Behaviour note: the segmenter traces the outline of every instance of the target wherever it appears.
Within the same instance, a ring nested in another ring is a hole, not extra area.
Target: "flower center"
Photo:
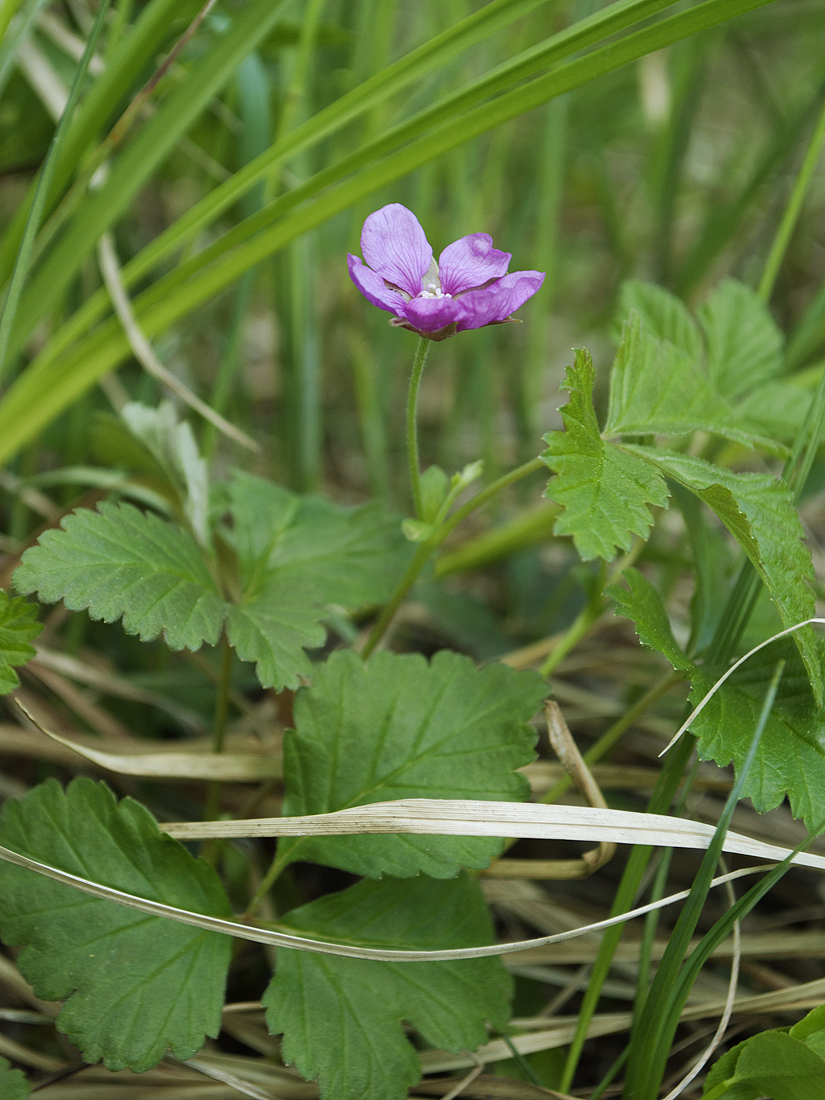
[[[429,283],[423,287],[421,292],[416,297],[423,298],[433,299],[444,298],[449,298],[453,297],[448,293],[444,293],[435,283]]]

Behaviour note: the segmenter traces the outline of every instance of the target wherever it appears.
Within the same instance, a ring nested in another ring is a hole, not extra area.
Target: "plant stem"
[[[543,463],[539,457],[509,471],[479,493],[444,521],[432,537],[420,545],[410,562],[394,594],[384,607],[369,636],[361,653],[364,660],[368,659],[382,638],[399,607],[417,579],[432,554],[462,520],[486,503],[501,490],[542,467]]]
[[[242,921],[248,921],[254,916],[261,903],[280,875],[290,861],[290,856],[277,852],[268,870],[241,918]]]
[[[773,242],[757,292],[765,303],[770,299],[779,270],[796,224],[825,140],[825,105],[822,110],[812,133],[804,159]]]
[[[420,472],[417,427],[417,411],[418,395],[422,374],[429,350],[430,341],[424,337],[419,337],[410,380],[407,407],[407,447],[409,472],[415,515],[417,519],[423,519],[423,506],[420,482]]]
[[[233,652],[225,633],[221,637],[221,661],[215,706],[212,749],[213,753],[223,753],[228,712]],[[212,780],[209,785],[206,813],[206,820],[214,820],[219,816],[221,780]]]

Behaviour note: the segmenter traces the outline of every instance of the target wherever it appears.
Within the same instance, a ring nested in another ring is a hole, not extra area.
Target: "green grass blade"
[[[35,237],[40,223],[56,161],[70,124],[95,47],[104,23],[110,0],[100,0],[97,14],[87,40],[84,52],[76,69],[65,107],[61,116],[44,163],[26,222],[20,249],[17,256],[0,321],[0,380],[4,374],[11,331],[29,268]]]
[[[199,61],[183,84],[167,96],[154,116],[139,132],[115,161],[103,186],[88,196],[82,208],[39,266],[20,304],[17,343],[54,306],[103,233],[125,213],[137,193],[217,93],[221,90],[245,56],[254,49],[274,25],[289,1],[255,0],[238,14],[231,27]]]
[[[260,261],[365,196],[475,137],[559,95],[691,34],[767,4],[771,0],[710,0],[575,60],[449,122],[324,195],[224,254],[225,237],[151,287],[136,300],[136,313],[147,335],[152,337],[226,287]],[[103,323],[71,352],[56,359],[48,347],[39,361],[32,364],[0,403],[0,461],[4,461],[64,407],[128,354],[128,346],[116,321]],[[192,275],[185,284],[179,285],[187,273]],[[208,268],[196,269],[211,259]]]
[[[712,840],[703,857],[689,895],[683,907],[669,940],[638,1022],[631,1035],[627,1074],[623,1096],[637,1100],[656,1100],[683,1004],[674,997],[677,980],[717,869],[725,838],[750,768],[756,757],[763,732],[775,700],[785,661],[780,661],[770,682],[748,752],[729,795]]]
[[[107,62],[106,68],[97,78],[75,114],[56,161],[53,178],[47,196],[45,211],[48,215],[65,189],[84,151],[123,101],[133,83],[150,63],[176,26],[194,16],[200,5],[200,0],[151,0]],[[13,267],[35,186],[36,180],[0,242],[0,285],[5,284]]]

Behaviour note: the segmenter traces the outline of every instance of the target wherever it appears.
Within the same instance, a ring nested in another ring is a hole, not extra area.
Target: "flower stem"
[[[410,380],[407,408],[407,445],[409,472],[415,515],[418,519],[423,519],[423,507],[420,483],[420,472],[417,427],[417,411],[418,395],[422,374],[429,350],[430,341],[424,337],[419,337]]]
[[[410,562],[394,594],[384,607],[369,636],[361,653],[364,660],[368,659],[382,638],[399,607],[417,579],[432,554],[462,520],[486,503],[501,490],[541,468],[544,464],[540,458],[536,458],[512,470],[495,481],[442,522],[430,539],[420,545]]]
[[[223,752],[228,713],[233,651],[224,632],[221,639],[221,660],[214,715],[212,751],[218,754]],[[214,820],[219,816],[221,780],[213,780],[209,785],[207,801],[206,820]]]

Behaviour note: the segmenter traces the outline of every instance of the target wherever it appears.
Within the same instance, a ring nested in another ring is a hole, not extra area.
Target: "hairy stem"
[[[423,519],[423,507],[420,480],[420,471],[417,426],[417,413],[418,395],[422,374],[429,350],[430,341],[423,337],[419,337],[410,380],[407,407],[407,449],[410,481],[411,485],[415,516],[419,519]]]

